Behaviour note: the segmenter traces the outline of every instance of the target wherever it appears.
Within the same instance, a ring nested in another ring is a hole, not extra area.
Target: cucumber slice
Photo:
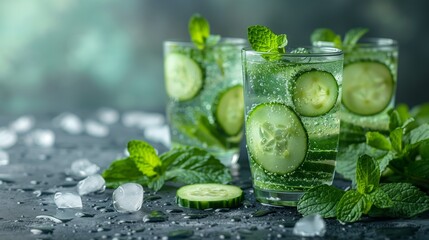
[[[305,72],[299,75],[296,79],[294,83],[292,98],[295,106],[295,110],[302,116],[313,117],[327,113],[335,106],[339,93],[339,88],[335,77],[330,73],[325,71],[311,70],[312,71]]]
[[[229,136],[233,136],[238,134],[242,129],[244,122],[244,105],[243,88],[240,84],[227,89],[219,94],[215,106],[215,112],[214,116],[216,121],[224,132]]]
[[[367,61],[362,61],[349,64],[344,67],[343,78],[343,90],[342,101],[345,107],[352,112],[359,115],[374,115],[384,110],[389,105],[394,93],[394,81],[391,72],[387,66],[379,62]]]
[[[282,174],[293,172],[302,164],[306,156],[308,145],[308,135],[301,121],[295,112],[290,108],[282,103],[264,103],[255,107],[248,115],[246,122],[246,130],[247,146],[253,160],[262,166],[266,171]]]
[[[176,200],[179,205],[183,207],[194,208],[198,209],[217,208],[229,208],[238,207],[241,203],[243,199],[243,192],[238,186],[219,184],[209,183],[207,184],[199,184],[187,185],[182,187],[177,190],[176,196]]]
[[[181,101],[187,100],[191,99],[197,95],[201,89],[203,85],[203,74],[201,69],[198,64],[194,60],[187,56],[182,54],[172,53],[166,56],[165,65],[165,77],[166,89],[168,96],[176,100]]]

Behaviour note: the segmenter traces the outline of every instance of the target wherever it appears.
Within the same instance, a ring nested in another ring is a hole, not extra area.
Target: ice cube
[[[48,129],[37,129],[31,132],[30,132],[26,139],[27,143],[31,145],[36,145],[42,147],[51,147],[54,145],[55,141],[55,135],[53,131]]]
[[[105,189],[105,182],[104,178],[100,175],[99,174],[95,174],[95,175],[88,176],[88,177],[80,181],[77,185],[77,190],[80,196],[81,195],[85,195],[94,192],[103,192]]]
[[[7,128],[0,128],[0,149],[6,149],[11,147],[15,145],[17,141],[17,135],[14,131]]]
[[[323,237],[326,231],[326,224],[322,217],[318,214],[314,214],[316,215],[309,215],[302,218],[297,221],[293,229],[293,234],[298,236],[307,237],[313,237],[318,236]]]
[[[58,116],[53,120],[55,125],[59,127],[66,132],[74,135],[81,134],[83,130],[83,125],[81,120],[77,115],[70,113],[63,113]]]
[[[16,132],[17,133],[21,133],[28,132],[34,126],[35,122],[35,121],[34,117],[26,115],[20,117],[14,121],[9,125],[10,129]]]
[[[109,133],[109,128],[106,126],[100,123],[93,120],[87,120],[85,123],[85,129],[88,135],[95,137],[100,137],[98,138],[106,137]]]
[[[164,126],[155,126],[145,129],[144,134],[144,136],[147,140],[161,143],[165,146],[169,148],[171,144],[169,129],[170,128],[166,125],[162,125]]]
[[[134,212],[139,211],[142,205],[144,193],[143,188],[140,184],[132,183],[127,183],[118,187],[113,193],[113,205],[117,212]]]
[[[82,202],[81,197],[77,194],[70,192],[56,192],[54,196],[54,201],[58,208],[82,208]]]
[[[119,114],[116,110],[109,108],[100,108],[97,112],[97,117],[99,121],[105,124],[109,124],[108,125],[116,123],[119,119]]]
[[[9,164],[9,154],[6,152],[0,149],[0,166],[7,165]]]
[[[153,126],[157,126],[162,125],[165,123],[165,119],[164,115],[157,113],[151,113],[135,111],[131,111],[123,114],[122,121],[123,125],[127,127],[136,127],[142,129]]]
[[[71,174],[78,177],[85,177],[93,175],[97,173],[100,169],[97,165],[93,163],[86,159],[78,159],[71,164]]]

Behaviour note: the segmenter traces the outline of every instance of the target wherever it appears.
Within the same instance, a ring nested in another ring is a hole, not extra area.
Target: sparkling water
[[[139,211],[141,207],[143,202],[144,193],[143,188],[140,184],[132,183],[127,183],[118,187],[113,193],[113,205],[117,212],[134,212]]]
[[[55,204],[56,204],[58,208],[82,208],[82,202],[81,198],[78,194],[70,192],[56,192],[54,198]]]
[[[105,182],[104,178],[100,175],[99,174],[95,174],[87,177],[79,182],[77,185],[77,190],[80,196],[81,195],[85,195],[94,192],[103,192],[105,189]]]

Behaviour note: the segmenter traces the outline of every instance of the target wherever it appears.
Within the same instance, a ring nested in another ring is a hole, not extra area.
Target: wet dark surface
[[[16,145],[6,150],[10,156],[10,165],[0,166],[0,239],[180,239],[302,239],[292,234],[293,225],[301,217],[294,208],[279,208],[264,206],[256,202],[253,196],[247,160],[242,157],[239,162],[240,166],[231,169],[234,176],[234,183],[245,191],[245,200],[239,209],[220,209],[198,210],[180,208],[175,202],[175,186],[166,186],[157,194],[145,189],[145,199],[141,210],[132,214],[116,213],[112,205],[112,189],[107,189],[104,193],[90,194],[82,197],[83,209],[57,209],[53,200],[54,192],[73,189],[77,182],[70,179],[66,172],[73,160],[85,158],[105,169],[113,160],[123,157],[126,144],[130,139],[143,139],[143,131],[135,128],[127,128],[118,123],[110,127],[109,137],[101,138],[92,137],[86,134],[71,135],[53,127],[51,123],[52,116],[37,117],[36,128],[54,129],[56,136],[56,143],[51,149],[26,145],[23,140],[25,134],[20,135]],[[364,219],[358,223],[343,225],[332,219],[325,220],[328,224],[325,239],[429,239],[429,213],[412,219]],[[0,121],[0,126],[5,126],[13,119],[2,117]],[[161,152],[166,150],[164,146],[154,143],[155,147]],[[336,184],[343,187],[347,186],[347,182],[336,181]]]

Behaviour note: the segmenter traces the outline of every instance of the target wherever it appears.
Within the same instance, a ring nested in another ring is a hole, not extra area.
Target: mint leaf
[[[403,129],[401,128],[397,128],[392,131],[391,131],[389,136],[391,145],[392,145],[393,150],[394,150],[399,154],[401,154],[403,149],[402,142],[403,133]]]
[[[251,46],[253,50],[261,52],[276,53],[283,53],[285,52],[284,48],[287,44],[287,38],[285,34],[277,35],[268,28],[264,26],[256,25],[248,28],[248,39]]]
[[[377,188],[380,180],[380,171],[378,165],[374,160],[373,158],[367,155],[364,155],[360,156],[357,163],[356,174],[357,190],[358,192],[363,194],[372,192],[373,190]]]
[[[390,197],[393,202],[392,207],[383,210],[383,216],[400,217],[413,217],[419,214],[429,210],[429,197],[424,193],[417,188],[412,185],[408,183],[390,183],[381,186],[381,189]]]
[[[188,26],[190,36],[192,41],[195,45],[197,48],[201,50],[205,48],[206,42],[210,34],[210,27],[208,21],[203,17],[199,14],[195,14],[190,18]]]
[[[429,124],[427,123],[421,125],[416,128],[412,129],[409,134],[409,140],[412,147],[416,147],[417,146],[424,141],[425,141],[429,140]]]
[[[103,172],[102,175],[106,182],[106,187],[111,188],[116,188],[125,183],[132,182],[138,183],[142,185],[146,185],[149,181],[148,177],[142,174],[138,169],[134,161],[130,157],[125,159],[117,160],[112,162],[108,169]]]
[[[203,183],[209,183],[213,182],[220,183],[229,183],[232,179],[228,169],[216,158],[204,150],[193,147],[184,147],[170,150],[170,152],[160,156],[163,162],[169,162],[170,164],[167,169],[166,175],[166,179],[186,184]]]
[[[332,186],[325,185],[321,185],[311,189],[304,194],[300,199],[298,203],[297,208],[298,212],[305,216],[318,213],[324,218],[335,217],[336,215],[336,207],[339,201],[345,192]]]
[[[368,29],[364,28],[355,28],[350,30],[347,32],[346,32],[343,43],[343,46],[349,49],[352,49],[363,35],[365,35],[368,31]]]
[[[380,169],[380,173],[383,173],[388,166],[391,160],[393,160],[395,157],[395,155],[391,150],[383,155],[377,158],[376,160]]]
[[[408,165],[405,169],[405,173],[409,176],[413,178],[419,178],[425,180],[429,183],[429,160],[420,160],[409,163]]]
[[[311,35],[311,41],[312,43],[319,42],[332,42],[334,46],[334,47],[341,48],[342,48],[342,43],[341,36],[335,33],[333,30],[325,28],[319,28],[315,30],[314,30],[312,34]]]
[[[207,47],[211,47],[215,45],[220,41],[221,37],[220,35],[209,35],[207,39],[206,40],[206,45]]]
[[[354,190],[349,190],[343,195],[338,204],[336,209],[336,213],[337,219],[341,221],[342,222],[354,222],[358,220],[359,220],[363,213],[367,208],[367,200],[364,195]]]
[[[160,190],[164,184],[165,182],[165,175],[161,175],[159,176],[154,177],[156,178],[150,179],[152,180],[148,182],[148,187],[155,191],[156,192]]]
[[[419,149],[419,153],[422,159],[425,160],[429,160],[429,141],[427,141],[420,144]]]
[[[128,143],[128,150],[130,154],[130,158],[134,161],[138,169],[145,175],[149,177],[153,177],[160,174],[159,169],[162,163],[157,154],[155,149],[149,144],[143,141],[133,140]]]
[[[393,202],[390,198],[381,188],[377,188],[376,190],[367,195],[372,203],[377,207],[380,208],[389,208],[393,206]]]
[[[389,139],[382,134],[378,132],[367,132],[366,135],[366,143],[370,146],[379,149],[387,151],[391,150],[392,147],[390,142]]]
[[[425,103],[425,104],[418,105],[412,108],[410,112],[410,113],[415,120],[416,120],[419,125],[429,122],[429,103]]]

